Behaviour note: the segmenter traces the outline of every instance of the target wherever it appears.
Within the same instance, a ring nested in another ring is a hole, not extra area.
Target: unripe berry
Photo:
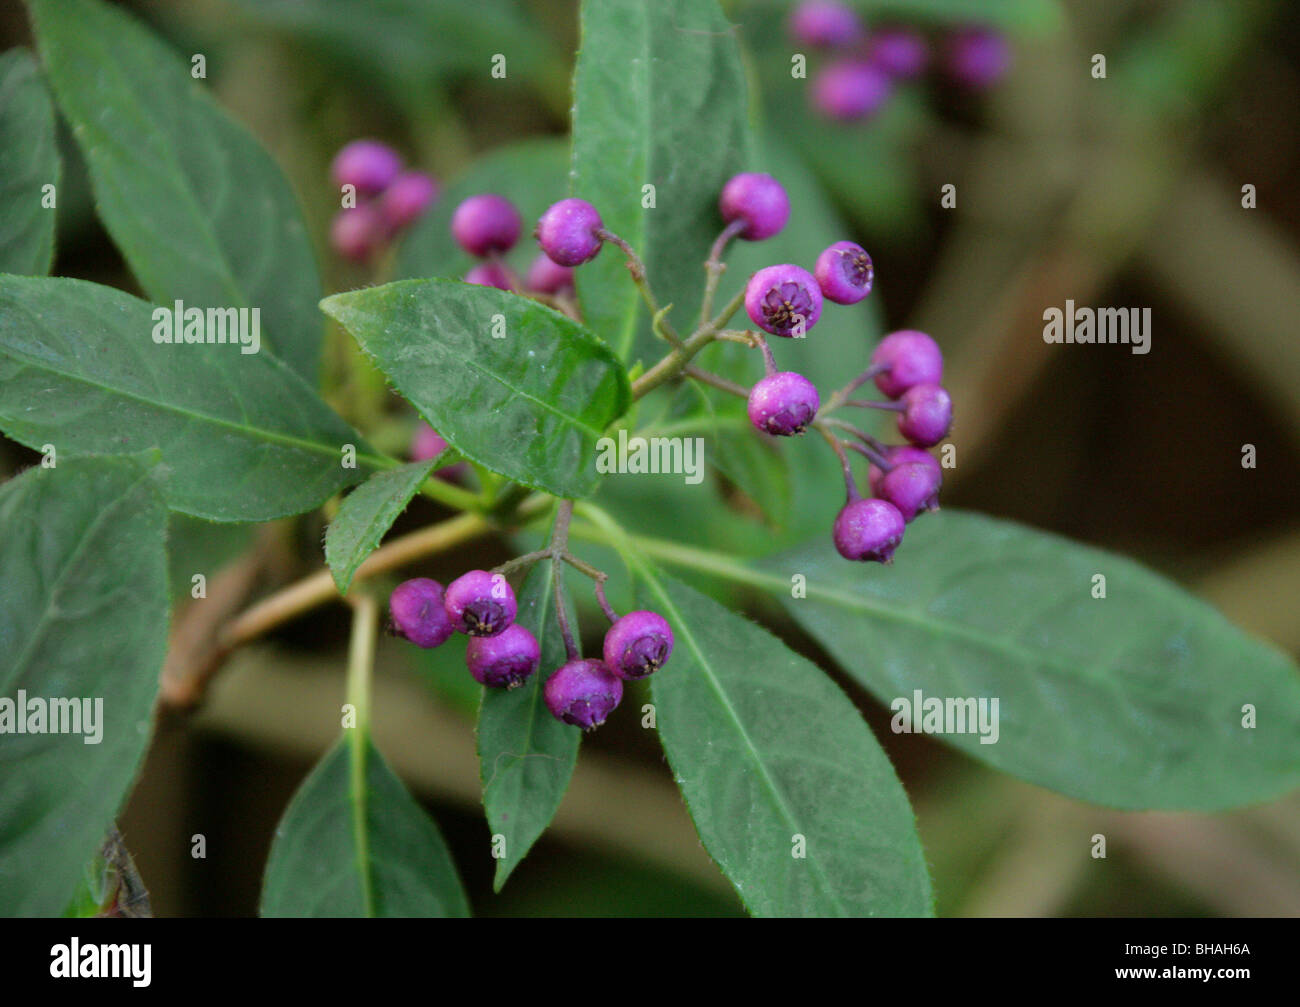
[[[923,73],[929,60],[929,48],[923,35],[910,29],[899,27],[878,30],[871,35],[868,52],[870,61],[892,77],[906,79],[918,77]]]
[[[545,684],[544,697],[549,710],[556,718],[589,731],[600,725],[622,700],[623,684],[602,661],[593,659],[577,659],[560,666]]]
[[[758,381],[750,391],[747,404],[748,414],[753,425],[762,432],[777,436],[789,436],[802,433],[815,417],[820,404],[819,395],[814,385],[802,375],[794,372],[777,372]]]
[[[839,47],[851,45],[859,39],[862,33],[862,25],[855,11],[841,3],[830,0],[808,0],[799,5],[791,14],[788,24],[790,34],[799,43],[814,47]]]
[[[863,120],[875,114],[887,100],[892,91],[892,79],[882,70],[864,61],[834,63],[820,70],[812,84],[812,99],[814,107],[823,115],[833,120],[844,122]]]
[[[900,330],[884,337],[874,350],[871,359],[872,364],[888,368],[874,378],[877,388],[891,399],[899,397],[911,387],[922,383],[937,384],[942,380],[943,362],[942,352],[935,341],[925,333],[915,330]]]
[[[738,220],[745,221],[745,229],[737,235],[745,240],[756,241],[774,236],[784,228],[789,218],[790,206],[784,187],[772,175],[760,173],[741,173],[732,177],[724,186],[719,199],[719,208],[723,219],[729,223]]]
[[[393,630],[397,634],[425,649],[439,646],[453,634],[454,630],[444,606],[444,592],[441,584],[429,578],[414,578],[399,584],[390,595],[390,613]]]
[[[746,288],[745,306],[751,320],[766,332],[783,337],[793,337],[812,328],[820,316],[822,308],[822,293],[814,277],[805,270],[795,265],[782,264],[763,268],[752,276]]]
[[[482,684],[494,688],[514,688],[522,684],[536,671],[540,661],[540,647],[532,633],[519,624],[512,624],[499,634],[491,637],[473,637],[468,641],[466,655],[467,666],[475,679]]]
[[[415,170],[400,174],[383,193],[380,199],[380,207],[389,228],[395,231],[406,227],[418,219],[437,198],[439,191],[437,183],[430,175]]]
[[[903,516],[893,504],[879,499],[860,499],[848,503],[840,512],[834,524],[833,538],[836,549],[846,559],[861,561],[875,561],[888,563],[904,535],[905,523]]]
[[[354,262],[363,262],[370,258],[385,242],[388,232],[382,216],[373,204],[362,204],[353,208],[343,209],[332,219],[330,237],[331,246],[344,258]]]
[[[496,262],[489,261],[476,264],[465,274],[464,281],[471,284],[494,287],[503,290],[513,290],[510,276],[503,266]]]
[[[516,598],[512,589],[504,576],[481,570],[474,570],[466,573],[448,585],[445,596],[446,611],[455,630],[476,637],[492,637],[502,632],[513,623],[517,610]]]
[[[905,409],[899,414],[898,425],[900,433],[913,444],[922,447],[928,447],[938,443],[950,432],[952,420],[952,405],[949,393],[937,384],[920,384],[912,387],[900,398]]]
[[[1007,40],[1000,32],[984,28],[970,28],[955,33],[948,42],[947,63],[948,72],[954,81],[963,86],[977,90],[982,90],[992,86],[1003,77],[1010,65],[1011,55]]]
[[[604,663],[615,675],[626,680],[634,680],[646,677],[661,667],[668,659],[673,649],[674,639],[671,628],[665,619],[655,612],[642,610],[628,613],[617,620],[606,633],[603,644]]]
[[[819,256],[815,265],[814,273],[824,297],[836,303],[845,305],[857,303],[866,297],[871,291],[874,275],[873,263],[867,252],[858,244],[848,241],[839,241],[826,248]]]
[[[881,478],[879,497],[897,507],[906,522],[910,522],[922,511],[938,509],[938,492],[941,482],[941,476],[937,466],[932,467],[923,463],[912,462],[895,466]]]
[[[512,203],[503,197],[493,194],[482,194],[469,197],[458,206],[452,217],[451,228],[454,239],[471,255],[485,257],[494,252],[506,252],[517,242],[522,226],[521,217]]]
[[[526,279],[526,286],[533,292],[553,295],[574,289],[574,272],[572,268],[555,263],[550,257],[543,253],[538,255],[529,268]]]
[[[602,246],[602,239],[596,234],[603,226],[600,215],[592,204],[577,198],[567,198],[556,203],[547,209],[538,222],[535,233],[542,251],[558,265],[572,267],[588,262],[598,254]]]
[[[921,448],[909,444],[888,446],[883,452],[885,460],[892,466],[899,466],[915,463],[931,467],[934,471],[938,485],[942,479],[942,470],[937,460],[927,451]],[[873,463],[869,468],[868,477],[872,495],[881,496],[881,485],[885,472]]]
[[[402,168],[401,156],[385,144],[372,140],[358,140],[349,143],[339,150],[331,166],[331,173],[338,186],[353,185],[360,194],[374,195],[387,188],[398,176]]]

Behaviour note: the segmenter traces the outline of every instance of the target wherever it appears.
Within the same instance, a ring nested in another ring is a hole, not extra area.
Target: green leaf
[[[170,473],[163,490],[172,509],[217,521],[263,521],[308,510],[365,474],[363,469],[342,467],[344,444],[355,444],[363,465],[384,463],[368,456],[365,442],[282,363],[263,353],[246,354],[235,344],[156,344],[153,339],[155,307],[119,291],[76,279],[0,277],[0,430],[35,450],[51,443],[62,454],[132,454],[157,446]]]
[[[83,873],[130,788],[149,739],[149,725],[167,640],[168,606],[164,541],[167,512],[151,474],[133,459],[60,460],[54,469],[34,468],[0,488],[0,762],[0,914],[7,916],[50,916],[64,913]],[[44,706],[43,733],[33,732],[33,702]],[[81,733],[47,733],[57,712],[64,728],[80,727]],[[76,709],[60,703],[76,699]]]
[[[568,658],[557,624],[551,561],[541,561],[532,569],[520,593],[517,621],[536,636],[542,652],[539,670],[523,686],[510,690],[484,688],[477,733],[484,806],[491,832],[504,837],[505,856],[497,860],[494,889],[500,891],[508,877],[551,821],[568,786],[576,760],[582,731],[553,718],[543,700],[543,682]],[[568,609],[571,626],[577,623],[571,604]]]
[[[341,739],[312,771],[292,799],[276,831],[266,868],[260,910],[262,917],[327,918],[382,917],[468,917],[469,909],[454,863],[437,828],[369,740],[362,736]],[[352,745],[363,745],[364,775],[354,781]]]
[[[346,594],[353,576],[360,565],[379,544],[383,536],[402,512],[433,469],[446,464],[448,452],[444,451],[433,459],[407,464],[389,471],[376,474],[346,497],[326,532],[325,543],[326,560],[341,594]]]
[[[528,230],[548,207],[567,195],[568,143],[558,138],[528,140],[501,148],[474,162],[463,175],[446,188],[435,205],[419,219],[401,245],[396,266],[396,278],[461,278],[476,261],[455,242],[450,229],[451,216],[463,200],[475,194],[496,193],[509,198],[519,210]],[[534,241],[522,240],[506,259],[522,277],[533,259],[540,253]]]
[[[704,845],[734,885],[752,914],[762,916],[905,916],[933,914],[930,885],[911,807],[888,759],[848,698],[815,665],[795,654],[767,632],[688,587],[643,567],[640,605],[660,612],[671,623],[677,641],[670,662],[651,678],[658,730],[675,776]],[[793,856],[799,836],[803,837],[805,857]]]
[[[29,0],[40,50],[59,103],[88,162],[100,216],[150,299],[169,305],[177,298],[194,307],[260,308],[266,344],[314,388],[318,382],[322,329],[315,307],[321,293],[316,265],[297,200],[271,158],[250,135],[223,112],[190,73],[190,65],[125,13],[97,0]]]
[[[322,309],[341,323],[394,386],[462,456],[511,479],[566,498],[590,495],[600,479],[595,464],[596,443],[609,423],[626,411],[631,393],[625,371],[605,345],[582,326],[554,310],[509,292],[455,281],[434,279],[402,281],[333,296],[322,301]]]
[[[926,22],[951,27],[971,23],[994,26],[1022,34],[1043,34],[1060,29],[1067,23],[1061,0],[997,0],[996,4],[983,0],[849,0],[852,4],[862,10],[874,21],[896,20]]]
[[[807,598],[791,599],[787,587],[778,591],[788,610],[853,676],[886,704],[921,689],[923,697],[999,699],[999,737],[986,745],[974,733],[944,735],[942,739],[1004,772],[1078,798],[1120,808],[1214,810],[1265,800],[1300,784],[1300,678],[1290,658],[1236,628],[1209,606],[1129,559],[1010,523],[947,509],[913,523],[890,568],[844,562],[831,547],[828,532],[810,544],[765,562],[775,588],[797,573],[807,577]],[[1257,710],[1258,727],[1243,728],[1244,705]],[[1104,575],[1106,598],[1093,598],[1094,576]]]
[[[0,150],[0,273],[46,274],[52,264],[56,210],[42,206],[44,185],[60,185],[60,162],[56,143],[54,114],[50,95],[30,54],[24,49],[12,49],[0,56],[0,135],[5,138]]]
[[[660,305],[675,305],[670,318],[681,332],[694,328],[704,282],[703,262],[723,223],[716,209],[719,191],[748,155],[746,82],[734,31],[714,0],[584,0],[581,16],[581,43],[574,83],[572,194],[594,203],[608,228],[629,242],[643,260]],[[661,356],[663,348],[643,326],[638,339],[639,295],[627,275],[622,254],[611,246],[576,274],[586,323],[626,360]],[[655,208],[643,208],[644,185],[654,185]]]

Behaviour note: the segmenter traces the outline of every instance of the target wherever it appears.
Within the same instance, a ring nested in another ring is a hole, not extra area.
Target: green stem
[[[346,698],[354,711],[355,723],[350,740],[350,767],[349,782],[352,810],[352,823],[366,916],[373,916],[375,910],[372,886],[370,882],[367,820],[366,758],[369,742],[369,706],[374,654],[378,624],[378,605],[370,594],[358,594],[353,602],[354,612],[346,679]]]
[[[691,335],[679,348],[673,350],[632,383],[632,395],[634,402],[664,383],[680,375],[690,361],[697,353],[714,340],[743,302],[744,294],[742,289],[717,317]]]

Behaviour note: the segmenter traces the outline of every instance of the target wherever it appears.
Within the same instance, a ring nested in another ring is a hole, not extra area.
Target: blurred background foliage
[[[871,250],[878,272],[871,331],[914,326],[934,333],[948,354],[962,451],[944,499],[1134,555],[1209,598],[1245,628],[1300,652],[1300,348],[1294,311],[1300,303],[1300,5],[1255,0],[856,0],[868,18],[944,30],[968,23],[995,24],[1012,38],[1014,65],[1002,84],[977,98],[930,77],[903,88],[871,123],[833,126],[810,111],[805,81],[791,79],[785,2],[724,3],[739,28],[755,93],[754,120],[800,178],[818,212]],[[325,238],[338,202],[327,168],[340,145],[362,135],[385,140],[444,182],[448,195],[383,268],[389,276],[459,268],[444,231],[456,194],[495,189],[520,201],[528,217],[561,195],[577,5],[561,0],[134,0],[128,5],[184,54],[204,52],[214,93],[270,150],[302,198],[330,291],[374,280],[330,255]],[[760,599],[733,593],[728,600],[762,617],[845,685],[887,748],[915,805],[942,915],[1300,915],[1300,798],[1227,815],[1121,813],[1082,804],[998,775],[927,737],[892,735],[886,711],[848,683],[811,641]],[[698,842],[654,736],[622,716],[587,741],[557,821],[495,897],[472,731],[478,695],[454,643],[429,654],[388,643],[379,652],[374,731],[389,760],[437,816],[478,914],[731,915],[742,909]],[[340,605],[304,617],[231,661],[196,714],[166,713],[121,828],[160,915],[252,913],[273,828],[295,786],[335,734],[348,618]],[[177,589],[194,569],[223,565],[208,593],[231,611],[248,598],[319,567],[322,517],[260,528],[173,528]],[[56,272],[136,289],[93,212],[85,172],[74,144],[64,142]],[[1044,345],[1042,310],[1072,298],[1077,304],[1151,307],[1154,352]],[[664,501],[652,533],[745,550],[764,520],[806,537],[797,500],[745,523]],[[375,381],[339,332],[331,332],[326,391],[346,409],[354,385]],[[508,558],[510,543],[498,541],[442,556],[417,571],[440,579]],[[21,4],[0,6],[3,48],[31,42]],[[412,418],[377,418],[380,446],[400,451]],[[743,514],[754,511],[742,466],[720,477]],[[437,505],[417,499],[394,530],[409,530],[439,517]],[[508,78],[492,80],[482,53],[507,53]],[[0,457],[12,473],[32,457],[6,441]],[[1092,834],[1108,837],[1107,860],[1088,857]],[[957,185],[957,208],[940,209],[940,186]],[[493,158],[493,152],[522,140],[531,153]],[[1258,469],[1241,468],[1242,445],[1256,446]],[[1095,53],[1107,56],[1107,79],[1088,74]],[[190,858],[194,834],[207,837],[207,859]],[[1258,209],[1241,208],[1244,184],[1256,186]]]

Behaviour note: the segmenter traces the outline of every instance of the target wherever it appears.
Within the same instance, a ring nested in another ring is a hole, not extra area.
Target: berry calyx
[[[848,241],[838,241],[826,248],[819,256],[815,264],[814,273],[823,294],[827,299],[842,305],[854,304],[865,298],[871,292],[874,275],[873,263],[868,253],[858,244]]]
[[[1001,33],[988,28],[974,27],[954,33],[948,41],[947,68],[949,74],[956,83],[975,90],[984,90],[998,82],[1010,67],[1011,55],[1007,40]]]
[[[495,252],[506,252],[515,245],[522,228],[522,220],[517,210],[509,200],[494,194],[480,194],[465,199],[454,212],[451,223],[453,238],[471,255],[485,257]]]
[[[917,462],[896,465],[880,479],[878,497],[896,506],[906,522],[911,522],[920,512],[938,509],[938,492],[942,479],[937,465],[933,466]]]
[[[910,79],[920,76],[925,70],[929,60],[929,49],[925,38],[918,32],[902,27],[880,29],[872,33],[868,48],[869,60],[890,76],[902,79]]]
[[[862,25],[856,12],[844,4],[830,0],[810,0],[799,5],[792,13],[788,23],[789,34],[798,42],[813,47],[839,47],[851,45],[859,39],[862,33]]]
[[[652,611],[641,610],[628,613],[617,620],[606,633],[603,644],[604,663],[618,677],[627,680],[635,680],[646,677],[662,667],[671,654],[675,642],[671,628],[663,617]]]
[[[545,211],[538,222],[535,233],[541,249],[552,261],[561,266],[574,267],[592,260],[602,248],[602,239],[597,235],[603,226],[600,215],[593,205],[583,199],[567,198],[554,204]]]
[[[370,258],[383,244],[387,236],[387,229],[381,215],[372,204],[362,204],[356,207],[342,210],[332,219],[330,234],[330,245],[345,259],[355,262],[363,262]]]
[[[928,447],[938,443],[950,432],[952,420],[952,405],[949,393],[937,384],[918,384],[906,391],[901,399],[904,409],[899,413],[898,428],[901,434],[914,445]]]
[[[445,591],[445,608],[454,629],[473,637],[490,637],[501,633],[513,623],[517,610],[516,598],[512,589],[504,576],[481,570],[472,570],[453,581]]]
[[[841,510],[834,523],[833,540],[837,550],[845,559],[888,563],[903,537],[906,522],[897,507],[885,500],[872,498],[851,501]]]
[[[836,62],[822,69],[813,81],[812,94],[813,105],[823,115],[833,120],[844,122],[862,120],[875,114],[891,95],[893,84],[889,75],[873,64],[863,61]]]
[[[437,183],[430,175],[416,171],[409,171],[401,174],[385,189],[380,199],[380,209],[390,230],[399,230],[408,226],[421,216],[428,207],[436,200],[439,190]]]
[[[776,372],[757,382],[750,391],[747,403],[748,414],[752,424],[760,431],[777,436],[790,436],[802,433],[815,417],[820,405],[820,399],[816,388],[807,378],[795,372]]]
[[[939,484],[942,480],[942,470],[937,460],[927,450],[908,444],[887,446],[883,452],[884,460],[891,466],[900,466],[910,464],[921,464],[932,468]],[[886,472],[876,465],[871,463],[868,474],[869,484],[873,495],[881,496],[881,482]]]
[[[513,289],[510,275],[502,265],[493,261],[489,261],[476,264],[465,274],[464,281],[471,284],[487,286],[509,291]]]
[[[789,338],[801,335],[813,326],[819,318],[822,310],[822,293],[814,277],[804,269],[789,263],[767,267],[756,272],[751,278],[746,288],[745,304],[748,315],[755,324],[770,334]]]
[[[466,655],[467,666],[475,679],[483,685],[494,688],[515,688],[522,684],[536,671],[540,661],[540,646],[532,633],[519,624],[512,624],[499,634],[491,637],[473,637],[468,641]]]
[[[789,218],[790,204],[784,187],[772,175],[760,173],[742,173],[734,176],[724,185],[719,200],[719,209],[723,219],[729,223],[741,220],[745,226],[738,234],[740,238],[752,241],[762,240],[774,236],[784,228]]]
[[[623,690],[622,682],[603,661],[592,659],[574,659],[558,668],[544,686],[544,696],[548,709],[556,718],[589,732],[602,723],[621,701]]]
[[[402,169],[402,159],[393,149],[377,141],[364,139],[348,143],[337,153],[332,163],[331,172],[335,182],[340,186],[351,185],[361,194],[374,195],[387,188],[398,176]]]
[[[440,582],[427,578],[414,578],[399,584],[390,595],[389,605],[392,628],[396,634],[425,649],[437,647],[446,641],[454,632],[451,620],[446,612],[444,591]]]
[[[942,380],[943,364],[942,352],[935,341],[925,333],[915,330],[900,330],[885,336],[877,346],[870,359],[873,364],[884,369],[875,378],[876,387],[891,399],[900,397],[910,388],[920,383],[937,384]]]
[[[530,291],[553,295],[574,289],[574,272],[571,267],[560,265],[555,262],[545,253],[538,255],[531,264],[526,277],[526,285]]]

